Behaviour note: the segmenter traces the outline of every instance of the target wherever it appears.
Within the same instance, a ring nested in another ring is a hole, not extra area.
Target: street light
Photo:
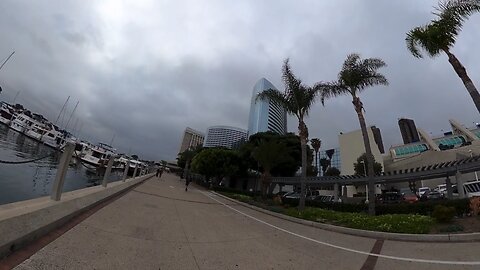
[[[368,192],[368,182],[365,186],[366,194],[366,198],[365,203],[367,204],[369,203]],[[360,160],[360,164],[361,163],[363,164],[364,172],[365,177],[367,177],[365,161],[364,160]]]
[[[467,151],[470,153],[470,157],[472,158],[473,157],[473,153],[471,149]],[[475,174],[476,181],[480,180],[478,178],[477,171],[474,172]]]

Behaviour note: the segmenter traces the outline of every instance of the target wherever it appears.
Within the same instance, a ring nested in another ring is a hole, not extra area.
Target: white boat
[[[44,136],[46,132],[45,125],[40,123],[34,123],[33,125],[26,128],[24,132],[25,135],[29,137],[38,141],[42,141],[43,134]]]
[[[81,159],[86,162],[93,165],[98,166],[104,161],[109,159],[111,157],[110,156],[114,155],[116,150],[110,146],[102,143],[98,144],[100,145],[91,145],[83,152],[85,153]]]
[[[55,125],[51,124],[47,125],[45,134],[42,136],[41,140],[45,145],[58,149],[62,148],[65,144],[65,138],[64,133],[59,130]]]
[[[0,111],[0,123],[2,123],[6,125],[9,125],[13,117],[13,110],[9,105],[4,102],[1,102]]]
[[[137,160],[131,159],[129,164],[128,175],[132,175],[133,176],[135,169],[137,166],[137,170],[136,174],[138,175],[143,166],[143,164],[142,162]]]
[[[16,115],[12,120],[10,124],[10,127],[16,131],[24,134],[27,128],[31,127],[36,121],[29,116],[23,113]]]

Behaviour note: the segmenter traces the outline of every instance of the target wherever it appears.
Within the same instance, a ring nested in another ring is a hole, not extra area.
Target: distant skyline
[[[284,59],[289,58],[294,73],[307,84],[335,80],[343,62],[348,54],[356,52],[363,57],[379,57],[389,65],[380,71],[390,80],[390,86],[367,89],[362,95],[367,123],[381,129],[386,151],[393,144],[403,143],[397,122],[399,118],[412,118],[420,128],[438,135],[450,129],[448,119],[453,118],[468,126],[480,121],[478,113],[466,90],[444,55],[434,59],[415,59],[405,47],[405,35],[411,28],[428,23],[438,2],[433,0],[375,1],[352,0],[344,1],[225,1],[215,0],[205,3],[192,0],[166,1],[143,0],[129,1],[104,0],[48,1],[0,0],[0,61],[16,50],[15,55],[0,72],[1,100],[11,102],[19,90],[17,102],[54,121],[68,95],[71,99],[66,116],[80,100],[73,122],[83,123],[82,135],[93,142],[109,142],[115,136],[114,145],[119,151],[138,155],[148,160],[175,159],[185,128],[190,127],[203,132],[210,126],[225,125],[247,129],[252,87],[259,78],[266,77],[282,92],[284,86],[281,79],[281,69]],[[324,108],[318,101],[306,120],[311,138],[321,138],[323,150],[338,146],[338,133],[359,129],[358,121],[349,97],[342,97],[328,102]],[[476,26],[480,25],[480,15],[476,14],[466,22],[453,51],[465,66],[473,81],[480,87],[480,52],[476,49],[480,34]],[[297,132],[297,121],[289,116],[288,131]]]

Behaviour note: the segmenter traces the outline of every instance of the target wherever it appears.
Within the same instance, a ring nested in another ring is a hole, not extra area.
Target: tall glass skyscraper
[[[249,118],[248,131],[248,136],[261,132],[272,131],[284,135],[287,131],[287,116],[284,108],[271,100],[263,100],[257,99],[258,94],[269,89],[274,89],[278,91],[274,85],[265,78],[261,78],[255,85],[253,89]]]

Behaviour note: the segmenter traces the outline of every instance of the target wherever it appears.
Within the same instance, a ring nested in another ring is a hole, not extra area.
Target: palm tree
[[[380,68],[387,65],[380,59],[375,58],[361,59],[358,54],[348,55],[338,76],[338,80],[330,83],[320,83],[315,86],[321,91],[321,101],[323,105],[325,100],[330,98],[344,95],[348,95],[352,96],[352,101],[359,120],[367,156],[368,162],[368,175],[369,197],[373,199],[369,201],[369,214],[374,215],[375,211],[374,179],[374,175],[373,158],[365,120],[363,113],[363,104],[358,95],[369,86],[382,85],[388,85],[387,79],[381,74],[376,71]]]
[[[262,140],[252,153],[252,157],[256,160],[263,169],[262,178],[262,196],[266,197],[267,190],[271,182],[271,169],[280,164],[291,160],[291,158],[288,154],[288,147],[284,144],[275,140],[269,141]]]
[[[311,144],[315,151],[315,166],[317,169],[317,176],[319,172],[318,157],[318,153],[321,146],[321,140],[318,139],[318,138],[314,138],[310,140],[311,142]]]
[[[451,48],[454,46],[457,36],[461,30],[464,22],[469,16],[476,12],[480,11],[480,0],[451,0],[449,1],[440,3],[435,14],[438,18],[423,26],[416,27],[407,33],[406,42],[408,50],[417,58],[423,57],[420,51],[421,47],[431,57],[438,56],[442,51],[448,56],[448,60],[459,77],[462,81],[471,97],[478,111],[480,112],[480,95],[473,82],[468,75],[465,68],[455,55],[451,52]]]
[[[305,206],[305,186],[307,167],[307,153],[308,129],[303,119],[308,116],[309,111],[317,96],[318,92],[316,88],[308,86],[302,83],[302,81],[294,75],[289,65],[289,60],[286,58],[282,70],[282,76],[285,86],[285,91],[282,93],[274,89],[269,89],[261,93],[256,97],[259,99],[269,99],[284,107],[288,114],[293,115],[298,118],[298,130],[301,144],[302,162],[301,194],[299,205],[299,210],[304,210]]]

